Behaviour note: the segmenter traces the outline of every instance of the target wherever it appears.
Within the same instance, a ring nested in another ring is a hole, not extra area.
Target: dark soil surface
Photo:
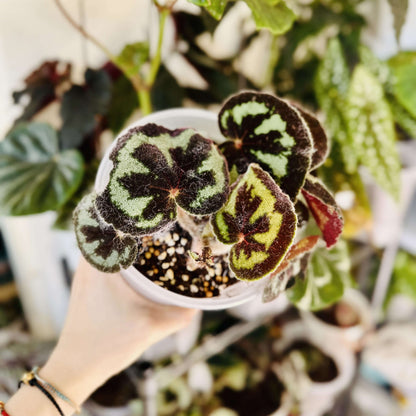
[[[134,266],[143,274],[159,286],[179,294],[191,297],[201,298],[206,297],[211,298],[219,295],[221,290],[239,281],[231,276],[226,255],[213,257],[213,265],[209,266],[201,263],[193,264],[199,267],[190,267],[188,261],[189,257],[188,252],[191,249],[192,237],[177,224],[173,228],[161,236],[145,237],[141,242],[143,251],[140,253]]]

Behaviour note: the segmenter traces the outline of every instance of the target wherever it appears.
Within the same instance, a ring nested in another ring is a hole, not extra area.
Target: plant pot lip
[[[370,307],[366,298],[360,291],[349,287],[345,292],[343,297],[338,301],[344,303],[353,308],[355,312],[359,315],[359,320],[356,324],[346,327],[331,324],[322,319],[313,312],[307,311],[301,311],[301,316],[308,322],[316,323],[327,330],[332,331],[335,333],[345,333],[354,332],[358,330],[368,330],[372,328],[374,324]]]
[[[159,303],[206,310],[215,310],[224,309],[239,305],[253,299],[258,293],[262,280],[254,282],[238,282],[224,290],[224,294],[210,298],[197,298],[181,295],[158,286],[137,270],[133,265],[126,269],[121,269],[121,275],[133,289],[150,299]],[[206,134],[210,138],[217,142],[225,141],[219,129],[217,114],[209,110],[189,108],[174,108],[153,113],[134,122],[120,132],[106,151],[97,172],[94,189],[98,193],[103,191],[108,181],[112,165],[109,156],[118,138],[124,135],[132,128],[141,126],[148,123],[159,123],[169,129],[192,127],[202,134]],[[237,290],[245,285],[245,290]],[[239,284],[239,288],[234,287]]]
[[[322,338],[320,339],[310,333],[306,324],[302,320],[298,320],[286,325],[283,330],[283,338],[279,341],[277,350],[281,351],[288,347],[295,342],[299,340],[305,340],[326,354],[334,361],[338,371],[337,375],[334,379],[327,382],[316,382],[312,381],[311,386],[311,394],[321,393],[330,394],[339,391],[346,387],[353,376],[356,364],[356,360],[354,355],[348,348],[341,344],[335,346],[332,342],[327,343],[323,343]]]

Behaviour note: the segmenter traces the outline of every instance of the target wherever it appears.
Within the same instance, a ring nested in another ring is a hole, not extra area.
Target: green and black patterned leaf
[[[104,272],[111,273],[117,272],[122,268],[128,268],[135,261],[138,251],[138,246],[137,242],[133,236],[119,232],[111,225],[105,223],[96,211],[95,204],[96,194],[88,194],[80,202],[74,212],[73,218],[76,236],[79,247],[86,260],[96,268]]]
[[[275,299],[284,291],[285,291],[290,280],[294,276],[305,272],[307,267],[310,254],[317,244],[319,240],[319,236],[314,235],[314,236],[305,237],[297,243],[293,244],[283,260],[275,271],[269,276],[268,281],[264,289],[262,298],[264,302],[269,302]]]
[[[108,185],[103,193],[98,195],[96,204],[100,214],[104,220],[123,232],[135,235],[151,234],[168,226],[175,221],[177,214],[177,205],[192,215],[209,215],[219,210],[225,202],[229,191],[229,178],[225,159],[211,140],[206,139],[191,129],[170,130],[154,124],[150,124],[132,129],[124,136],[120,138],[110,157],[113,162],[113,167]]]
[[[303,188],[302,189],[302,193],[315,220],[322,234],[328,248],[329,248],[336,244],[343,230],[343,219],[341,211],[332,195],[318,178],[309,175],[306,180]]]
[[[233,244],[230,254],[230,267],[239,280],[255,280],[259,279],[275,270],[284,257],[292,242],[296,231],[297,220],[293,204],[287,196],[274,181],[272,177],[259,166],[252,163],[245,174],[234,186],[226,204],[212,219],[213,229],[219,241],[225,244]]]
[[[233,96],[225,103],[219,114],[219,123],[222,133],[228,140],[220,147],[228,162],[231,171],[236,168],[239,174],[246,172],[249,163],[257,163],[273,177],[282,190],[295,200],[299,190],[303,185],[306,173],[310,170],[312,154],[312,141],[310,132],[305,122],[296,109],[285,101],[268,94],[249,92]]]
[[[328,155],[329,150],[328,141],[326,134],[320,122],[315,116],[308,112],[298,107],[296,107],[305,121],[309,129],[312,136],[313,150],[310,170],[314,170],[323,164]]]

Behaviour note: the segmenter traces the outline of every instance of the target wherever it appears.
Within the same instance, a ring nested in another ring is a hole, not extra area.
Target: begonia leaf
[[[74,212],[73,218],[78,245],[83,255],[89,263],[99,270],[109,273],[113,273],[118,271],[122,268],[127,268],[135,261],[138,251],[138,246],[137,242],[133,236],[119,232],[111,225],[104,222],[97,212],[95,205],[96,195],[92,193],[85,196],[78,205]]]
[[[228,140],[224,143],[220,147],[229,164],[230,171],[235,167],[239,173],[244,173],[250,163],[257,163],[273,177],[282,190],[294,201],[299,190],[303,185],[306,173],[310,170],[312,154],[312,138],[305,122],[296,109],[288,103],[272,95],[252,92],[248,92],[233,96],[225,103],[219,114],[219,123],[222,133]]]
[[[246,172],[234,186],[226,204],[212,219],[213,229],[219,241],[225,244],[233,244],[230,254],[230,267],[239,280],[257,280],[273,271],[283,259],[293,240],[295,234],[297,220],[293,204],[287,196],[274,181],[272,177],[259,166],[255,164],[251,164]]]
[[[315,116],[308,112],[298,107],[296,107],[305,121],[312,135],[313,149],[311,164],[310,170],[314,170],[323,164],[328,155],[329,149],[328,144],[328,140],[325,132],[320,122]]]
[[[315,220],[322,234],[328,248],[329,248],[336,244],[343,230],[343,220],[341,211],[332,195],[331,194],[319,179],[309,175],[306,180],[303,188],[302,189],[302,193]]]
[[[104,220],[123,232],[135,235],[151,234],[168,226],[176,220],[177,212],[177,205],[192,215],[208,215],[218,211],[225,202],[229,191],[229,179],[225,160],[213,142],[203,137],[191,129],[170,130],[154,124],[131,129],[119,139],[110,156],[113,163],[109,182],[105,189],[97,198],[97,207]]]
[[[268,281],[263,292],[263,302],[269,302],[277,298],[286,288],[289,281],[293,276],[306,271],[306,268],[308,264],[309,255],[319,241],[319,236],[314,235],[304,238],[290,248],[284,259],[279,265],[277,269],[268,277]]]

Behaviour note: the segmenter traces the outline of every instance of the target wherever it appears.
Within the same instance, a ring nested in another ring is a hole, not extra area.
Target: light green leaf
[[[123,70],[127,75],[132,76],[138,74],[141,67],[147,60],[149,56],[149,46],[147,42],[138,42],[131,44],[127,44],[117,58],[117,63]]]
[[[360,45],[359,49],[359,53],[361,62],[378,80],[384,87],[387,92],[392,92],[393,76],[392,70],[386,62],[381,60],[377,58],[371,50],[367,46]]]
[[[402,106],[393,98],[389,102],[390,107],[393,115],[394,120],[410,137],[416,139],[416,117],[414,117]]]
[[[397,255],[395,262],[393,275],[387,296],[387,301],[391,299],[392,296],[399,294],[409,297],[416,303],[416,257],[404,251],[400,251]]]
[[[257,29],[262,29],[264,28],[270,30],[273,34],[278,35],[282,34],[288,31],[291,27],[296,18],[296,16],[292,10],[288,8],[285,2],[281,0],[244,0],[252,11],[254,20],[256,24]],[[222,16],[225,10],[228,0],[188,0],[194,4],[203,7],[215,18],[219,20]]]
[[[396,39],[398,46],[400,43],[400,37],[402,28],[405,22],[408,9],[408,0],[388,0],[393,15],[394,21],[394,27]]]
[[[389,60],[389,65],[392,69],[394,76],[393,92],[400,104],[414,117],[416,117],[416,52],[402,52]]]
[[[377,182],[397,200],[400,194],[400,163],[396,146],[396,140],[393,117],[388,103],[385,99],[383,89],[377,79],[362,65],[358,65],[354,71],[349,90],[345,113],[350,137],[353,141],[353,148],[358,154],[359,162],[367,168]]]
[[[325,125],[330,136],[334,141],[338,142],[341,154],[347,173],[355,173],[357,166],[357,158],[355,150],[351,147],[351,143],[344,116],[345,103],[349,85],[349,70],[342,49],[340,42],[336,37],[329,42],[327,51],[318,68],[315,81],[315,93],[319,104],[325,116]]]
[[[57,133],[49,125],[41,123],[23,123],[12,130],[4,140],[0,142],[0,212],[4,215],[28,215],[56,209],[63,205],[73,194],[80,184],[84,173],[84,164],[82,156],[77,150],[67,150],[59,153]]]
[[[285,33],[291,28],[296,18],[296,16],[292,10],[288,7],[284,1],[256,0],[245,0],[252,11],[256,26],[259,29],[265,28],[270,30],[273,34],[278,35]]]
[[[311,257],[309,266],[306,271],[304,276],[297,276],[296,281],[294,286],[286,292],[290,301],[295,304],[298,308],[308,310],[317,310],[322,309],[338,301],[343,295],[344,289],[351,286],[350,263],[346,242],[342,240],[333,248],[329,251],[324,247],[317,248],[313,253]]]
[[[225,10],[228,0],[187,0],[190,2],[198,6],[204,7],[215,19],[219,20],[222,16]]]

